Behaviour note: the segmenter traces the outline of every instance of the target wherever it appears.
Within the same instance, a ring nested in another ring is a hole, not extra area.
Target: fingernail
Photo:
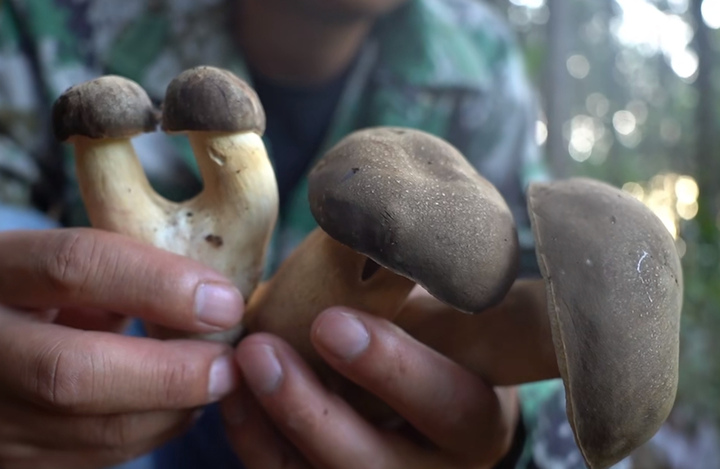
[[[219,328],[226,329],[237,325],[241,320],[244,308],[244,302],[241,293],[235,288],[228,285],[212,284],[202,284],[197,288],[195,298],[195,311],[199,321],[214,328]]]
[[[267,345],[257,345],[249,347],[245,352],[240,367],[247,383],[256,395],[265,395],[273,393],[279,386],[283,377],[283,371],[273,348]]]
[[[209,384],[208,393],[211,402],[218,401],[231,392],[235,388],[237,381],[237,374],[232,356],[228,355],[224,355],[215,359],[211,366],[209,376]]]
[[[339,358],[347,361],[351,361],[363,352],[368,346],[370,339],[369,333],[363,323],[354,314],[336,311],[325,313],[320,321],[315,334],[322,346]]]

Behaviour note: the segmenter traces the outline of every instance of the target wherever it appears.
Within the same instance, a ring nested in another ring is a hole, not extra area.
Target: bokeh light
[[[694,219],[698,213],[698,200],[700,193],[698,184],[694,178],[690,176],[671,173],[664,173],[655,176],[646,182],[626,182],[621,189],[647,205],[661,221],[676,241],[681,256],[685,254],[686,246],[680,235],[681,221]]]
[[[701,7],[701,11],[703,20],[708,27],[712,29],[720,29],[720,0],[704,0]]]

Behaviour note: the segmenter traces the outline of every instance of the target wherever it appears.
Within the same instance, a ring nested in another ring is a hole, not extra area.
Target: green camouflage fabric
[[[232,40],[227,0],[0,0],[0,204],[40,211],[66,225],[84,225],[86,221],[72,171],[71,150],[54,142],[48,122],[53,101],[70,86],[105,74],[118,74],[139,82],[157,103],[161,103],[167,84],[184,69],[199,65],[212,65],[228,69],[249,81],[242,57]],[[534,94],[526,79],[521,56],[502,18],[475,0],[414,0],[381,20],[364,46],[348,81],[327,136],[323,151],[353,130],[376,125],[405,126],[424,130],[449,140],[504,194],[517,219],[525,271],[534,271],[536,261],[525,206],[524,189],[529,182],[548,178],[544,163],[535,141],[537,114]],[[544,423],[557,416],[567,426],[563,410],[542,415],[563,394],[559,380],[525,386],[521,390],[523,414],[530,435],[519,467],[524,468],[540,453],[536,468],[559,469],[577,467],[579,453],[570,437],[554,457],[549,443],[561,425],[550,428]],[[164,195],[177,200],[190,195],[186,188],[197,188],[198,171],[189,145],[183,138],[154,133],[135,138],[134,143],[151,182]],[[281,211],[268,262],[269,274],[316,225],[308,207],[304,181]]]

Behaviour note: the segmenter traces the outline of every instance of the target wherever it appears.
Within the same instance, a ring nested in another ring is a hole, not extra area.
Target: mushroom
[[[567,414],[581,452],[590,468],[605,468],[617,463],[651,438],[667,418],[674,403],[678,382],[679,332],[683,293],[682,269],[672,236],[658,218],[643,204],[628,194],[607,184],[582,178],[530,186],[528,204],[537,245],[537,255],[544,280],[517,282],[500,306],[481,315],[468,317],[426,297],[410,300],[396,322],[418,339],[479,373],[495,385],[506,385],[562,377],[567,397]]]
[[[548,185],[535,185],[529,191],[529,203],[541,272],[547,283],[548,310],[559,370],[567,391],[567,413],[581,452],[591,468],[609,467],[651,438],[667,418],[674,403],[678,383],[679,333],[683,296],[682,268],[673,238],[659,219],[643,204],[628,194],[606,184],[584,179],[575,179]]]
[[[330,387],[348,386],[320,362],[310,342],[310,326],[318,314],[328,307],[341,305],[366,311],[392,321],[415,284],[420,284],[438,298],[457,309],[472,313],[479,312],[497,303],[503,298],[516,276],[518,260],[517,236],[512,214],[498,191],[475,170],[453,146],[438,138],[417,130],[379,127],[362,130],[349,135],[336,145],[318,163],[309,174],[309,199],[312,212],[320,227],[313,232],[282,265],[274,277],[251,298],[246,317],[248,330],[270,332],[282,336],[305,357]],[[375,405],[354,402],[361,412],[375,420]]]
[[[265,254],[277,216],[278,192],[273,170],[261,138],[265,125],[264,112],[254,91],[230,72],[210,67],[200,67],[184,72],[171,82],[167,90],[162,117],[163,130],[170,133],[185,133],[190,141],[204,184],[203,191],[190,200],[178,204],[164,199],[153,190],[134,151],[131,137],[154,129],[157,122],[156,113],[146,92],[135,82],[116,76],[106,76],[70,88],[56,101],[53,111],[54,132],[60,141],[73,143],[75,149],[77,175],[82,195],[91,223],[94,227],[124,234],[204,263],[229,277],[247,300],[255,289],[261,277]],[[219,333],[196,335],[147,324],[148,334],[159,338],[192,337],[228,342],[235,342],[243,332],[241,326]]]

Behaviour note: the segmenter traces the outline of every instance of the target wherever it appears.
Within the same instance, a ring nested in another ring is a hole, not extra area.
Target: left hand
[[[256,334],[243,340],[236,350],[236,359],[242,371],[244,383],[241,390],[222,402],[229,437],[235,451],[248,469],[301,468],[361,469],[447,468],[460,469],[490,468],[502,459],[511,447],[519,415],[519,405],[514,388],[493,388],[475,374],[417,341],[394,324],[367,314],[335,307],[320,315],[314,323],[311,334],[314,346],[326,362],[339,372],[385,401],[407,421],[400,429],[381,429],[370,424],[340,397],[325,389],[302,359],[282,339],[266,334]]]

